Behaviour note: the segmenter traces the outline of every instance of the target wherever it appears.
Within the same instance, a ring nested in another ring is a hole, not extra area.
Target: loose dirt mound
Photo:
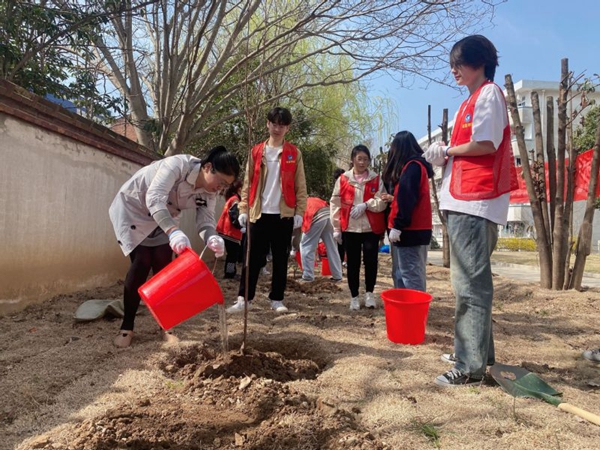
[[[338,448],[383,449],[387,447],[358,425],[355,415],[317,397],[310,397],[288,386],[286,382],[302,379],[314,380],[320,371],[318,364],[310,360],[288,360],[279,353],[250,350],[244,353],[233,352],[223,355],[206,344],[187,347],[157,364],[173,380],[167,384],[173,392],[160,392],[130,405],[108,411],[105,415],[93,420],[86,420],[61,432],[61,440],[51,434],[39,437],[33,445],[37,448],[60,449],[64,448],[108,450],[126,448],[143,450],[158,449],[222,449],[236,447],[248,449],[271,449]],[[70,443],[64,447],[61,442],[66,434]]]

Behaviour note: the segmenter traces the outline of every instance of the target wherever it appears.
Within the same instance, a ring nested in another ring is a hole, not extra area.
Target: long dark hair
[[[240,170],[239,163],[236,157],[233,153],[229,153],[225,147],[222,146],[218,146],[211,149],[208,153],[206,157],[201,159],[203,164],[211,163],[213,169],[217,172],[227,175],[234,176],[237,180]]]
[[[383,182],[388,186],[392,186],[396,184],[405,165],[408,161],[422,156],[423,152],[416,139],[412,133],[408,131],[401,131],[396,134],[390,146],[388,154],[387,163],[382,174]]]

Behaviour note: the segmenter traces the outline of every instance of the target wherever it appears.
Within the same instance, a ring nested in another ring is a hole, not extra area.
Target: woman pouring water
[[[179,220],[182,210],[196,209],[196,231],[218,258],[224,254],[225,246],[223,239],[216,233],[215,210],[217,192],[233,183],[239,174],[239,164],[235,156],[221,146],[212,149],[205,158],[200,159],[190,155],[176,155],[157,161],[135,173],[121,188],[111,205],[109,213],[119,245],[125,256],[130,256],[131,264],[124,283],[124,318],[114,344],[122,348],[130,346],[133,336],[135,316],[140,303],[138,289],[147,279],[150,269],[156,274],[172,261],[173,252],[179,254],[191,245],[189,239],[179,227]],[[177,339],[171,333],[163,332],[164,339],[171,342]]]

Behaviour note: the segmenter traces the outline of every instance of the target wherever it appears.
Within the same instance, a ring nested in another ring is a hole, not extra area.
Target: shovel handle
[[[577,407],[568,403],[561,403],[557,406],[560,410],[574,414],[595,424],[600,426],[600,416],[597,415]]]

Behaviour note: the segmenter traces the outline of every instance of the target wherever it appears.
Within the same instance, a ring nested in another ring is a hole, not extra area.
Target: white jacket
[[[331,222],[335,231],[341,231],[340,216],[341,207],[340,188],[340,181],[341,177],[337,177],[332,196],[330,200],[330,208]],[[364,188],[366,183],[377,177],[377,173],[370,170],[367,176],[363,182],[358,182],[354,176],[353,170],[351,169],[342,174],[348,178],[348,182],[355,188],[354,205],[364,203]],[[374,212],[383,212],[387,207],[388,203],[381,199],[379,195],[387,193],[380,177],[378,191],[373,198],[367,201],[367,210]],[[357,219],[349,218],[348,228],[344,231],[348,232],[359,233],[372,232],[371,227],[366,213]]]
[[[158,225],[152,216],[155,212],[166,209],[177,224],[182,210],[196,208],[196,229],[205,242],[211,235],[216,234],[215,212],[216,200],[216,193],[194,188],[201,165],[201,160],[190,155],[176,155],[152,163],[136,172],[121,188],[109,208],[109,215],[119,244],[125,256],[129,255]]]

